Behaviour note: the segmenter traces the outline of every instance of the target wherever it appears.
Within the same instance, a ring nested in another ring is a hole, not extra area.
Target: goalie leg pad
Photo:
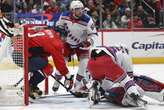
[[[112,88],[110,90],[106,91],[104,95],[105,97],[106,98],[111,102],[115,104],[122,105],[122,101],[125,93],[125,91],[123,87],[116,87]]]
[[[159,92],[163,89],[164,89],[164,84],[149,77],[141,75],[142,76],[134,76],[134,80],[136,84],[138,84],[144,91]]]
[[[143,93],[141,93],[149,97],[150,97],[159,101],[164,101],[164,91],[163,87],[164,89],[164,84],[158,81],[146,76],[134,76],[134,80],[139,87],[143,90]]]

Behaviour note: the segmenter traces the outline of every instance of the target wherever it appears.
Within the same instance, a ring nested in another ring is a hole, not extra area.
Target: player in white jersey
[[[78,58],[79,62],[79,66],[78,71],[76,78],[74,92],[80,95],[81,93],[81,89],[85,89],[81,86],[81,84],[84,79],[87,80],[86,66],[88,61],[89,51],[90,47],[93,46],[95,36],[96,38],[97,36],[97,31],[95,27],[94,23],[91,17],[84,12],[84,6],[82,2],[80,1],[72,1],[70,5],[70,11],[62,13],[59,19],[56,24],[56,31],[61,32],[59,33],[64,34],[65,38],[64,37],[65,43],[64,56],[67,58],[72,55],[76,54]],[[55,82],[53,88],[54,92],[55,91],[58,89],[59,85],[57,82]],[[57,71],[55,76],[58,80],[61,79],[60,75]]]
[[[156,99],[160,101],[163,101],[164,84],[163,83],[146,76],[133,74],[133,69],[132,60],[130,56],[129,51],[126,47],[122,46],[116,47],[118,46],[108,46],[110,47],[103,46],[100,46],[92,48],[87,68],[93,80],[93,84],[90,90],[90,99],[95,102],[93,103],[98,103],[99,99],[98,98],[99,95],[95,97],[95,93],[99,93],[101,91],[102,94],[110,101],[117,104],[125,106],[129,105],[134,106],[139,106],[146,103],[147,102],[142,99],[142,95],[146,95],[152,98]],[[94,91],[96,90],[97,92]]]

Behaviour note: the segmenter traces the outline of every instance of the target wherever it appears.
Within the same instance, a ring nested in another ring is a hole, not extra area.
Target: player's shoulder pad
[[[61,15],[66,17],[71,15],[71,12],[70,11],[66,11],[62,13],[63,14]]]
[[[88,23],[90,21],[91,17],[87,14],[83,14],[80,19],[82,21]]]

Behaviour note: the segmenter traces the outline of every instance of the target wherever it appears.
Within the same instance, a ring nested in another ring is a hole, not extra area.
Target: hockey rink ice
[[[0,110],[91,110],[89,109],[98,110],[164,110],[164,102],[159,102],[153,99],[146,97],[145,98],[148,102],[149,104],[145,107],[122,107],[115,105],[112,104],[108,102],[101,102],[97,105],[91,107],[93,108],[90,108],[87,98],[76,98],[71,95],[64,90],[63,87],[60,87],[59,91],[55,94],[53,93],[52,89],[53,81],[55,79],[49,78],[49,95],[40,99],[34,100],[36,101],[32,103],[27,106],[0,106]],[[134,65],[134,73],[146,75],[153,78],[158,80],[162,82],[164,82],[164,64],[144,64],[146,65],[140,64],[136,64],[138,65]],[[76,73],[77,71],[77,67],[69,67],[71,73]],[[39,86],[42,87],[42,84]]]

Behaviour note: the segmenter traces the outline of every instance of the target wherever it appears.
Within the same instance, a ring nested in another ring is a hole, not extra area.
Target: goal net
[[[29,103],[29,88],[28,79],[29,81],[28,74],[28,31],[32,29],[42,28],[44,26],[40,25],[26,25],[21,28],[13,30],[17,32],[14,33],[18,33],[12,39],[1,34],[0,32],[0,106],[11,105],[28,105]],[[48,91],[48,80],[46,80],[45,87],[44,86],[46,94]]]
[[[0,40],[1,38],[0,47],[0,105],[21,105],[28,104],[28,93],[23,91],[27,91],[28,89],[28,72],[26,68],[28,67],[26,60],[25,54],[27,54],[27,52],[25,50],[25,38],[23,34],[24,32],[23,28],[16,30],[19,32],[17,36],[15,36],[12,38],[10,38],[6,36],[1,33]],[[23,88],[22,90],[19,88]]]

